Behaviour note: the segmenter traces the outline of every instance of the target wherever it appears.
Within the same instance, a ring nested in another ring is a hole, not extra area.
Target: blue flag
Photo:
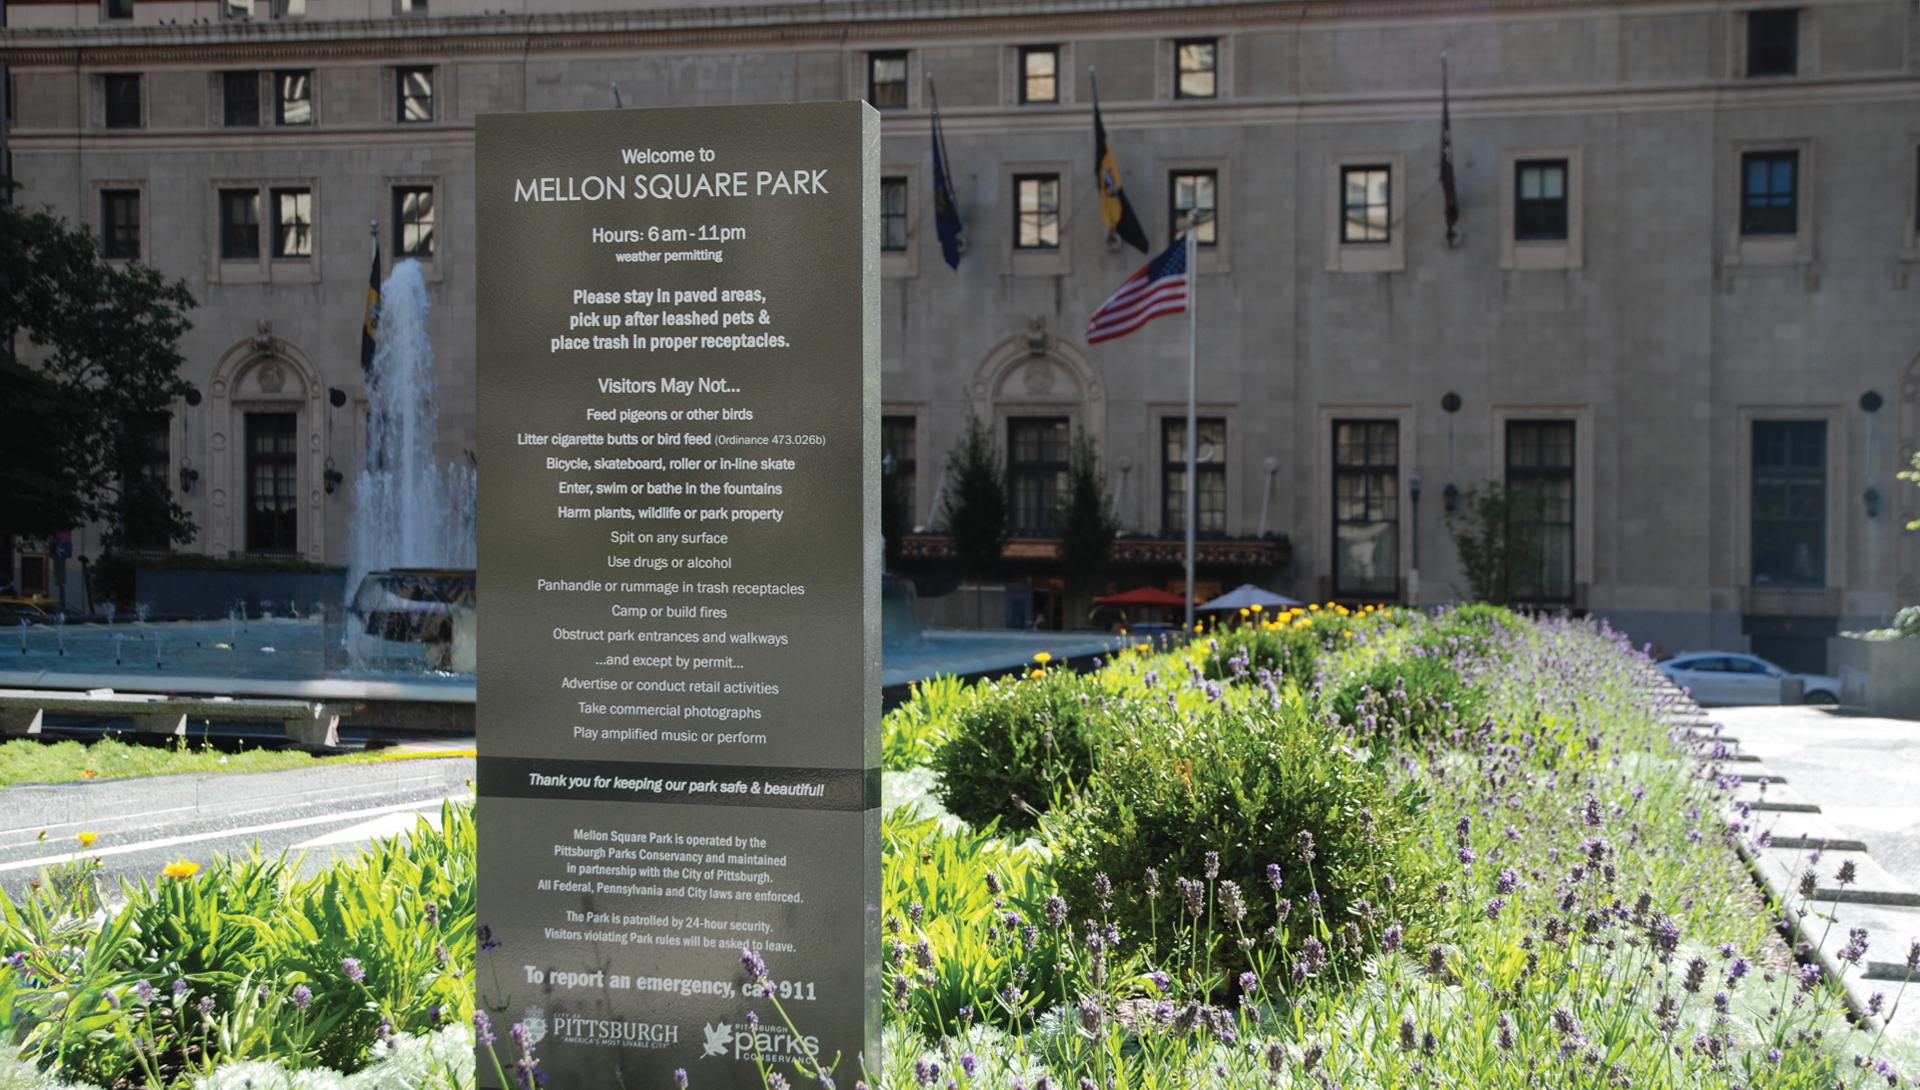
[[[940,124],[936,98],[934,105],[932,138],[933,142],[934,201],[936,228],[945,261],[952,268],[956,270],[965,247],[965,227],[959,215],[950,176],[947,169],[943,135]]]

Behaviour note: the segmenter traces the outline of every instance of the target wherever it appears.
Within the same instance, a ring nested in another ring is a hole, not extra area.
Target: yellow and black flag
[[[1124,191],[1119,171],[1106,136],[1099,109],[1096,89],[1094,101],[1094,120],[1096,144],[1095,155],[1102,221],[1111,237],[1115,236],[1145,253],[1151,252],[1148,238]]]
[[[360,360],[364,375],[370,375],[376,349],[377,326],[381,302],[380,283],[380,262],[378,242],[376,235],[363,319],[360,353]]]

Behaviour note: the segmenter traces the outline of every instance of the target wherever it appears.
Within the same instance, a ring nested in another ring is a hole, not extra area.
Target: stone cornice
[[[139,26],[107,25],[0,31],[0,61],[24,67],[227,63],[239,60],[365,60],[687,49],[915,44],[950,38],[1016,39],[1043,36],[1102,37],[1226,32],[1316,23],[1464,17],[1472,19],[1588,9],[1617,14],[1622,7],[1712,9],[1713,4],[1644,0],[1628,5],[1581,0],[1292,0],[1260,4],[1241,0],[837,0],[817,4],[763,5],[614,12],[261,22],[212,22]]]

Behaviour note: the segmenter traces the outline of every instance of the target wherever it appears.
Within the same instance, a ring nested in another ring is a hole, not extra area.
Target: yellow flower
[[[1250,607],[1251,611],[1257,613],[1262,611],[1263,607],[1260,603],[1255,603]]]
[[[90,831],[84,831],[76,835],[82,846],[90,846],[98,837],[97,833]]]
[[[1049,662],[1052,657],[1050,653],[1043,651],[1033,655],[1035,662],[1043,665]]]
[[[199,865],[189,861],[181,860],[167,865],[161,873],[165,877],[179,879],[190,878],[200,869]]]
[[[1035,668],[1030,675],[1030,679],[1038,679],[1044,676],[1044,671]]]

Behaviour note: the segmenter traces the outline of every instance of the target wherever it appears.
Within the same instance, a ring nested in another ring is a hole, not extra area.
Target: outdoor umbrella
[[[1258,588],[1251,584],[1242,585],[1197,607],[1200,611],[1246,609],[1256,605],[1263,607],[1292,607],[1302,605],[1298,600]]]
[[[1097,605],[1127,605],[1157,607],[1179,607],[1184,605],[1186,600],[1181,596],[1150,586],[1144,586],[1127,592],[1094,599]]]

